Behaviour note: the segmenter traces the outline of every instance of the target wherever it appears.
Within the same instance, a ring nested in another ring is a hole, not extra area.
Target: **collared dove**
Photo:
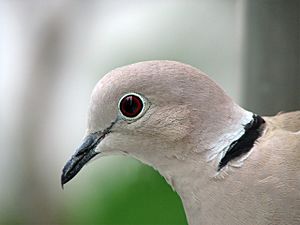
[[[300,111],[285,113],[272,117],[262,117],[240,107],[214,82],[206,75],[193,67],[178,62],[168,61],[147,61],[115,69],[102,78],[96,86],[92,93],[88,116],[88,126],[83,143],[64,167],[61,179],[62,185],[72,179],[87,162],[96,155],[127,154],[155,168],[181,197],[189,225],[263,225],[267,224],[300,225]]]

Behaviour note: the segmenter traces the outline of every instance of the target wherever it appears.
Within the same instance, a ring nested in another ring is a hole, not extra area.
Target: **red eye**
[[[142,111],[143,107],[143,103],[140,97],[139,97],[135,95],[127,95],[121,100],[120,105],[120,110],[121,112],[124,116],[132,118],[135,117]]]

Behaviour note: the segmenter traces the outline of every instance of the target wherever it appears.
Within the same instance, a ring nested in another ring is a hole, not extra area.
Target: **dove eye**
[[[143,98],[139,95],[134,93],[129,93],[122,97],[120,101],[119,102],[119,109],[123,117],[125,117],[125,119],[135,119],[143,112],[144,108],[144,102]]]

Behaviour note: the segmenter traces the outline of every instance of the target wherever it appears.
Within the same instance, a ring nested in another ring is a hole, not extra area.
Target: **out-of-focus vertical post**
[[[22,99],[20,116],[19,131],[22,151],[20,156],[21,160],[20,173],[22,180],[19,184],[18,204],[15,208],[19,211],[17,220],[21,220],[24,224],[41,223],[39,224],[54,223],[57,216],[55,209],[61,206],[55,204],[48,191],[45,177],[42,177],[49,168],[45,165],[44,171],[39,170],[38,163],[40,152],[44,151],[42,139],[51,110],[51,105],[57,86],[62,78],[59,73],[62,59],[61,56],[63,47],[64,21],[66,14],[65,8],[61,7],[56,10],[50,11],[51,7],[39,9],[44,11],[45,17],[41,19],[38,13],[29,16],[30,11],[27,11],[27,5],[19,4],[20,12],[25,14],[20,14],[20,18],[25,15],[28,19],[20,20],[20,24],[26,27],[26,35],[32,35],[27,39],[31,42],[35,43],[27,56],[30,57],[29,62],[28,71],[24,71],[27,75],[27,83],[24,83],[24,89]],[[46,135],[52,135],[48,131]],[[29,6],[33,7],[34,3]],[[35,24],[35,20],[38,20]]]
[[[246,3],[246,19],[244,59],[244,101],[247,108],[258,113],[271,115],[279,111],[287,111],[300,109],[300,12],[300,1],[296,0],[273,0],[253,1],[248,0]]]

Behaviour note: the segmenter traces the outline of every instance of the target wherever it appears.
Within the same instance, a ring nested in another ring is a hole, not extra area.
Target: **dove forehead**
[[[105,75],[96,85],[92,93],[89,112],[89,130],[95,131],[100,129],[99,127],[94,128],[100,124],[103,125],[102,129],[108,126],[116,118],[118,107],[117,107],[119,99],[126,93],[133,92],[141,94],[145,97],[152,103],[156,105],[175,104],[181,104],[185,101],[190,101],[188,96],[192,96],[194,91],[199,91],[199,85],[206,86],[211,81],[205,77],[207,76],[191,66],[182,63],[171,61],[146,61],[118,68]]]
[[[101,95],[106,95],[106,97],[119,98],[121,94],[124,94],[130,91],[153,95],[164,94],[164,98],[178,94],[178,90],[189,85],[192,81],[200,78],[200,71],[188,65],[171,61],[148,61],[138,63],[115,69],[103,77],[96,86],[93,95],[95,94],[97,99]]]

